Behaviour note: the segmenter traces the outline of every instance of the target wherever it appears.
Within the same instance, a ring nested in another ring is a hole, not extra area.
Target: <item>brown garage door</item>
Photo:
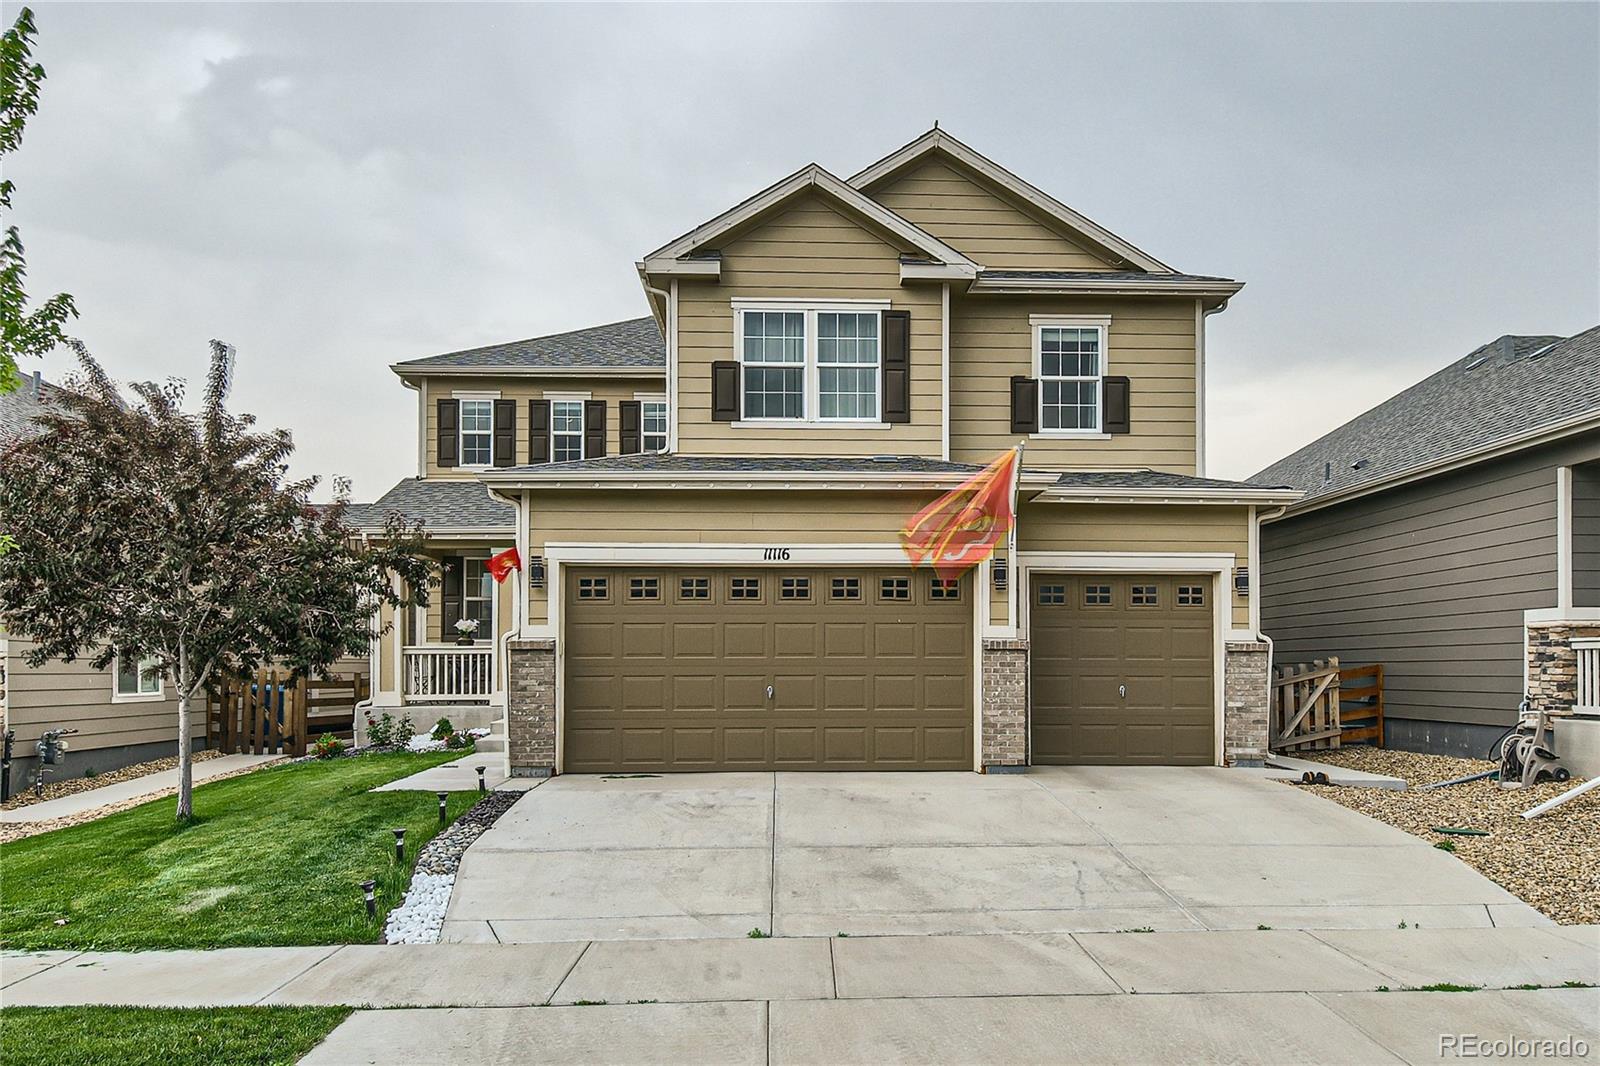
[[[864,569],[700,569],[576,568],[564,572],[564,766],[567,772],[637,772],[787,769],[804,770],[969,769],[972,764],[972,605],[967,581],[944,587],[924,571]]]
[[[1214,740],[1213,578],[1202,576],[1121,576],[1041,575],[1031,581],[1031,689],[1033,762],[1043,764],[1212,764]]]

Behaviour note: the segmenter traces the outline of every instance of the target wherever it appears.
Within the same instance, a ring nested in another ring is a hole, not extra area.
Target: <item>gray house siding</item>
[[[1346,664],[1383,663],[1391,746],[1479,754],[1514,718],[1523,687],[1523,612],[1556,606],[1556,466],[1593,453],[1594,441],[1531,451],[1265,525],[1262,532],[1262,628],[1275,640],[1279,663],[1336,655]]]
[[[1600,607],[1600,460],[1574,467],[1573,486],[1573,571],[1574,605],[1580,607]]]

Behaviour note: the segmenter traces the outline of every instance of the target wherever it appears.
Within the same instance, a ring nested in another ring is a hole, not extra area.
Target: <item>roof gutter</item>
[[[1265,521],[1276,521],[1295,517],[1459,469],[1594,430],[1600,430],[1600,411],[1590,411],[1559,423],[1527,432],[1474,451],[1445,458],[1377,480],[1291,505],[1287,514],[1273,516]]]
[[[1303,496],[1298,490],[1276,489],[1145,488],[1109,489],[1069,486],[1047,489],[1034,498],[1039,502],[1084,503],[1188,504],[1237,504],[1241,505],[1278,504],[1285,505]]]
[[[1158,281],[1159,275],[1153,275],[1150,282],[1131,281],[1125,279],[1114,281],[1097,281],[1086,279],[1014,279],[977,277],[967,290],[974,293],[1037,294],[1060,295],[1165,295],[1221,298],[1222,305],[1245,286],[1243,282]]]
[[[390,369],[409,385],[408,377],[447,376],[453,377],[476,376],[507,377],[535,376],[606,377],[660,377],[666,375],[665,367],[591,366],[564,366],[560,367],[519,365],[515,366],[459,366],[439,365],[427,366],[402,364],[391,364]]]
[[[922,489],[956,487],[980,471],[964,471],[907,473],[903,472],[849,473],[776,471],[721,472],[559,471],[480,472],[480,480],[507,488],[588,489]],[[1020,483],[1031,486],[1050,485],[1060,476],[1056,472],[1023,472]]]

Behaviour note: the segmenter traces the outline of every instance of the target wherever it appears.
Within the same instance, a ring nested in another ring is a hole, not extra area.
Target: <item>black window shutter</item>
[[[492,443],[493,463],[494,467],[509,467],[516,464],[516,415],[517,405],[514,400],[497,400],[493,404],[493,438]]]
[[[737,421],[740,417],[741,408],[740,385],[740,364],[735,361],[717,361],[712,363],[712,420],[717,421]]]
[[[619,455],[636,454],[642,452],[642,403],[638,401],[620,401],[618,405],[619,419]]]
[[[439,399],[437,403],[436,431],[437,435],[437,462],[440,467],[456,467],[459,463],[459,401],[452,399]]]
[[[1102,390],[1102,431],[1108,434],[1127,434],[1131,432],[1131,388],[1130,379],[1125,376],[1108,376],[1103,379]]]
[[[892,310],[883,312],[883,348],[881,361],[882,395],[882,421],[889,423],[909,423],[910,317],[909,311]]]
[[[1014,375],[1011,379],[1010,401],[1011,413],[1011,432],[1017,434],[1039,432],[1039,383],[1036,379]]]
[[[454,625],[463,615],[464,561],[461,555],[447,555],[442,559],[443,571],[441,604],[442,614],[441,640],[448,641],[456,636]]]
[[[548,400],[535,399],[529,401],[529,462],[533,464],[548,463],[550,459],[550,404]]]
[[[588,400],[584,406],[584,431],[583,454],[585,459],[603,458],[607,453],[607,405],[605,400]]]

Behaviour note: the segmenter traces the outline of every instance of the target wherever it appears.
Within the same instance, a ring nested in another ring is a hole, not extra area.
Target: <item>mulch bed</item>
[[[10,810],[141,777],[177,767],[178,759],[174,756],[131,765],[114,771],[99,773],[91,777],[85,776],[57,780],[48,777],[41,795],[29,788],[0,805],[0,809]],[[224,753],[214,750],[194,752],[191,760],[196,763],[219,757]]]
[[[1533,820],[1523,819],[1520,813],[1581,783],[1581,779],[1504,791],[1491,779],[1422,792],[1417,786],[1495,769],[1489,761],[1354,746],[1335,751],[1297,754],[1303,758],[1405,779],[1409,789],[1400,792],[1371,788],[1296,785],[1433,843],[1451,842],[1455,856],[1561,924],[1600,923],[1600,789]],[[1436,833],[1434,827],[1461,827],[1488,830],[1489,836],[1458,836]]]

